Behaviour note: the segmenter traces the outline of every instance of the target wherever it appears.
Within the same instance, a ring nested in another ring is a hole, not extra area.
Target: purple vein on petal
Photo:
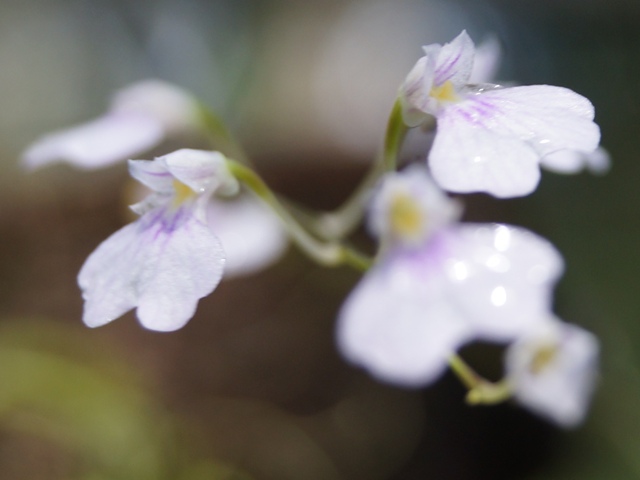
[[[455,71],[452,71],[454,66],[456,65],[461,56],[461,51],[458,51],[457,55],[453,59],[449,59],[449,63],[438,69],[435,82],[437,85],[441,85],[455,75]]]
[[[172,176],[171,173],[167,172],[150,172],[146,171],[145,174],[150,176],[161,177],[170,177]]]

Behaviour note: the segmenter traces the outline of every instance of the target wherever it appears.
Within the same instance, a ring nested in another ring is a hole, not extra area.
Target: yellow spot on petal
[[[175,191],[175,195],[173,201],[174,206],[178,206],[191,198],[196,194],[190,187],[176,179],[173,179],[173,186]]]
[[[551,363],[555,360],[558,354],[558,348],[554,345],[546,345],[540,346],[534,354],[529,367],[530,372],[535,375],[539,374],[549,367]]]
[[[450,80],[445,82],[445,83],[439,86],[436,86],[431,89],[430,96],[437,100],[439,102],[448,102],[450,103],[457,102],[461,99],[457,94],[453,85]]]
[[[409,195],[405,193],[397,193],[392,200],[389,211],[389,218],[391,231],[398,237],[408,239],[414,239],[422,233],[424,218],[424,214],[417,202]]]

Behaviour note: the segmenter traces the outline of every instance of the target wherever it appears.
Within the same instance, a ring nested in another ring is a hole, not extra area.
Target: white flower
[[[182,327],[194,314],[198,300],[212,292],[220,280],[224,264],[224,254],[219,241],[206,223],[206,202],[213,192],[233,193],[239,186],[227,170],[224,157],[220,153],[183,149],[150,161],[134,160],[129,162],[131,175],[154,191],[148,198],[131,207],[142,216],[135,222],[123,228],[104,241],[87,259],[77,278],[85,301],[83,320],[90,327],[102,326],[137,306],[137,316],[143,326],[152,330],[171,331]]]
[[[542,323],[535,329],[511,345],[506,354],[506,364],[507,376],[513,386],[515,399],[530,409],[564,427],[572,427],[578,425],[584,418],[596,383],[599,346],[595,336],[579,327],[552,318]]]
[[[58,161],[66,161],[78,167],[88,169],[102,168],[137,155],[154,147],[162,142],[166,137],[198,128],[198,108],[195,99],[180,88],[159,80],[145,80],[132,85],[116,93],[113,98],[109,110],[102,116],[85,124],[49,134],[32,144],[23,154],[23,163],[32,169]]]
[[[475,339],[510,341],[528,331],[550,309],[552,288],[563,269],[562,259],[554,247],[545,240],[524,229],[505,225],[456,223],[458,205],[445,206],[447,199],[430,180],[423,168],[415,167],[402,173],[388,176],[373,203],[372,224],[388,245],[378,262],[370,269],[345,302],[339,315],[337,336],[340,349],[349,360],[366,368],[376,377],[389,382],[414,386],[426,385],[436,379],[446,367],[450,355],[466,342]],[[386,219],[374,218],[382,214]]]
[[[462,205],[449,197],[433,183],[423,168],[417,165],[412,165],[400,174],[394,173],[387,174],[382,180],[377,194],[372,198],[369,211],[368,222],[369,230],[384,242],[390,241],[392,246],[421,247],[430,236],[449,224],[458,220],[462,213]]]
[[[546,85],[524,86],[505,88],[489,84],[473,85],[469,83],[474,61],[474,44],[464,31],[450,43],[443,46],[435,44],[424,47],[425,56],[419,59],[400,89],[400,94],[405,122],[410,126],[416,126],[430,116],[437,118],[437,131],[428,159],[432,175],[438,184],[446,190],[462,193],[481,191],[501,198],[530,194],[538,184],[540,159],[558,150],[566,149],[591,152],[598,146],[600,135],[599,129],[593,121],[594,111],[592,104],[585,98],[568,89]]]

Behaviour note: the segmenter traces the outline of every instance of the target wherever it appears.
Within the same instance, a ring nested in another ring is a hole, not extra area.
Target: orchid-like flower
[[[337,336],[340,349],[347,359],[364,367],[381,380],[412,386],[422,386],[434,381],[446,368],[450,355],[469,340],[511,341],[530,329],[549,312],[553,286],[563,270],[563,261],[554,247],[547,241],[524,229],[506,225],[457,223],[461,208],[435,185],[422,167],[414,166],[400,173],[387,175],[372,202],[370,221],[371,228],[385,246],[377,262],[365,275],[345,302],[339,315]]]
[[[183,149],[158,158],[153,161],[133,160],[129,162],[130,174],[155,192],[131,208],[141,216],[137,221],[124,227],[105,240],[87,259],[77,278],[85,300],[83,320],[90,327],[102,326],[136,307],[138,320],[145,328],[161,331],[171,331],[181,328],[194,314],[198,300],[212,292],[221,279],[225,258],[221,244],[207,223],[206,203],[213,193],[232,194],[238,190],[238,183],[227,169],[225,159],[221,153]]]
[[[443,46],[436,44],[424,47],[425,56],[419,59],[400,88],[399,98],[403,106],[403,117],[408,126],[417,126],[430,117],[435,117],[437,130],[428,160],[433,179],[445,190],[462,193],[475,192],[486,192],[498,197],[511,197],[529,194],[536,188],[540,177],[539,165],[540,159],[556,151],[565,149],[591,152],[598,146],[600,135],[598,126],[593,122],[594,112],[592,104],[584,97],[566,88],[546,85],[503,87],[491,84],[469,84],[474,62],[474,44],[464,30],[457,38]]]
[[[572,427],[578,425],[584,418],[596,383],[599,346],[595,336],[579,327],[552,318],[540,324],[532,331],[512,344],[507,351],[505,360],[507,376],[514,390],[514,396],[524,406],[564,427]]]
[[[171,84],[158,80],[145,80],[132,85],[116,93],[113,98],[109,109],[105,114],[87,123],[46,135],[28,148],[23,155],[23,161],[31,169],[59,161],[65,161],[84,169],[102,168],[138,155],[160,144],[166,137],[197,129],[199,124],[198,107],[196,100],[185,91]]]

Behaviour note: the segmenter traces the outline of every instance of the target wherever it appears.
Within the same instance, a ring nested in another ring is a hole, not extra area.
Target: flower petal
[[[577,173],[585,169],[589,170],[591,173],[599,175],[607,173],[611,166],[611,161],[609,153],[603,147],[599,147],[592,152],[585,152],[574,150],[563,150],[557,151],[545,156],[541,160],[541,166],[548,170],[558,173],[567,174],[572,174]]]
[[[164,164],[169,172],[178,180],[191,188],[194,192],[201,193],[217,191],[225,195],[235,194],[239,188],[238,182],[229,171],[226,165],[226,159],[221,152],[190,149],[181,149],[157,158],[156,161]]]
[[[453,106],[446,109],[438,119],[437,133],[431,150],[428,157],[430,169],[434,179],[443,189],[459,193],[486,192],[501,198],[526,195],[535,190],[540,178],[538,156],[533,149],[519,139],[498,134],[490,130],[477,126],[470,122],[466,112]]]
[[[446,260],[443,274],[449,282],[449,297],[459,310],[461,316],[470,323],[476,338],[494,341],[505,341],[514,339],[538,323],[541,317],[550,310],[552,303],[552,289],[563,270],[563,261],[556,249],[546,240],[524,229],[505,225],[471,224],[459,224],[448,229],[441,240],[447,250],[442,255]]]
[[[464,86],[468,82],[473,67],[475,47],[473,42],[464,29],[455,39],[441,47],[438,52],[435,70],[434,84],[439,86],[449,81],[457,88]],[[425,52],[429,53],[429,49],[425,48]]]
[[[224,252],[218,239],[207,226],[191,216],[183,223],[175,226],[169,226],[157,223],[148,228],[142,240],[146,249],[145,267],[140,273],[138,289],[139,295],[137,315],[142,325],[149,329],[160,331],[172,331],[181,328],[194,315],[199,299],[211,293],[220,281],[224,266]]]
[[[177,134],[198,129],[200,124],[197,101],[190,93],[170,83],[156,79],[147,79],[135,83],[117,92],[113,97],[111,102],[110,111],[118,113],[140,113],[152,117],[162,125],[163,130],[169,134]]]
[[[410,386],[423,386],[436,380],[446,368],[449,356],[471,336],[466,323],[451,306],[443,294],[447,283],[442,275],[423,275],[411,259],[399,256],[388,259],[370,270],[347,299],[340,312],[338,320],[337,339],[340,350],[347,359],[366,368],[372,375],[384,381]]]
[[[161,207],[147,213],[136,222],[124,227],[106,240],[90,255],[79,273],[78,280],[85,300],[84,321],[88,326],[95,327],[106,324],[138,305],[138,319],[147,328],[160,331],[169,331],[179,329],[193,316],[198,300],[212,292],[220,280],[224,263],[224,256],[220,243],[208,227],[197,220],[186,207],[172,213]]]
[[[420,125],[428,115],[430,103],[431,103],[430,94],[433,82],[436,60],[436,55],[431,55],[427,54],[418,60],[406,78],[399,91],[399,97],[402,103],[402,112],[403,120],[408,126],[413,127]]]
[[[499,197],[508,197],[526,195],[535,189],[540,175],[535,165],[541,157],[559,149],[573,149],[592,151],[597,147],[600,136],[598,127],[593,121],[593,107],[587,99],[567,89],[543,85],[535,86],[492,89],[469,95],[464,101],[449,105],[438,114],[438,128],[429,160],[433,175],[443,188],[460,193],[483,191]]]
[[[507,351],[505,360],[507,375],[515,390],[515,398],[526,407],[564,427],[574,427],[582,421],[586,413],[596,383],[599,345],[595,336],[579,327],[555,319],[551,319],[513,344]]]
[[[161,162],[145,160],[128,160],[129,174],[135,179],[147,187],[156,192],[164,194],[172,194],[174,190],[173,184],[174,178],[167,168],[165,164]]]
[[[137,293],[135,288],[138,269],[138,257],[143,255],[139,242],[139,226],[136,222],[124,227],[113,234],[103,242],[98,247],[86,260],[78,275],[78,283],[82,291],[85,302],[84,306],[83,321],[88,327],[96,327],[104,325],[119,317],[136,306],[137,302]]]
[[[159,122],[152,117],[141,113],[118,114],[109,114],[87,123],[63,131],[55,132],[44,137],[29,147],[23,155],[23,162],[30,168],[35,168],[58,161],[66,161],[78,167],[88,169],[102,168],[126,159],[145,151],[160,143],[164,137],[164,132]]]
[[[573,149],[592,152],[598,145],[600,138],[599,127],[593,122],[594,108],[588,99],[566,88],[546,85],[533,85],[489,90],[470,96],[465,101],[451,107],[465,111],[472,119],[472,124],[502,135],[515,137],[527,142],[542,156],[560,149]]]

